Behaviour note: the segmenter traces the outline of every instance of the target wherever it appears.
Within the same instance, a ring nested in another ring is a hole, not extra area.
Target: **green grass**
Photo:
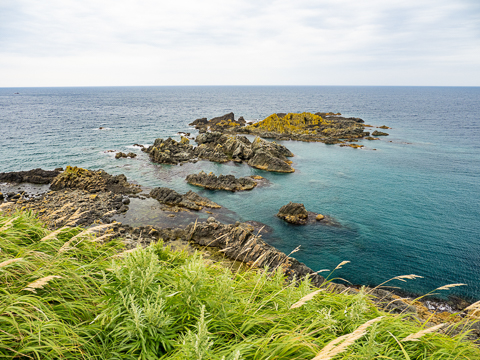
[[[0,264],[14,258],[22,258],[0,268],[0,359],[236,359],[312,359],[331,341],[352,332],[369,320],[383,316],[381,320],[370,326],[364,334],[333,359],[480,359],[480,351],[460,337],[452,338],[433,333],[425,335],[415,342],[401,342],[409,335],[422,329],[421,325],[408,320],[404,316],[384,314],[374,307],[363,290],[356,295],[336,294],[323,290],[300,307],[291,309],[292,305],[316,289],[306,280],[298,284],[286,283],[283,272],[249,271],[236,273],[217,265],[209,264],[198,254],[192,256],[182,252],[174,252],[160,243],[116,256],[123,249],[119,240],[101,244],[88,237],[75,240],[68,251],[58,252],[62,245],[83,230],[79,228],[66,229],[52,239],[39,241],[50,233],[31,213],[16,213],[12,224],[2,227],[13,218],[0,216]],[[34,292],[26,290],[27,285],[39,279],[53,275],[58,276]]]

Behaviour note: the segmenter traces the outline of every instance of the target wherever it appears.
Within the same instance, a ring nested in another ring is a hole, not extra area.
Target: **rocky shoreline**
[[[156,188],[147,193],[140,186],[128,183],[124,175],[113,176],[101,170],[91,171],[74,167],[69,167],[64,171],[58,173],[50,182],[50,190],[32,197],[25,193],[20,193],[14,197],[8,197],[0,205],[0,212],[11,215],[16,211],[32,211],[53,230],[61,227],[107,225],[101,235],[104,240],[115,237],[120,237],[124,239],[128,247],[143,246],[161,239],[175,248],[185,248],[189,251],[200,250],[215,261],[227,259],[231,262],[243,264],[246,268],[258,268],[281,269],[289,279],[301,279],[308,276],[314,285],[319,287],[328,286],[339,292],[357,293],[356,287],[326,282],[325,278],[294,258],[281,252],[262,240],[263,224],[245,223],[224,224],[211,217],[204,221],[195,221],[183,227],[161,227],[150,225],[133,227],[115,221],[113,217],[128,211],[131,199],[145,199],[149,197],[158,201],[161,206],[159,210],[171,213],[182,211],[207,211],[203,208],[218,209],[219,205],[191,191],[183,195],[167,188]],[[445,320],[451,316],[450,312],[461,312],[469,303],[459,300],[455,303],[446,305],[444,301],[429,300],[413,304],[390,291],[374,288],[368,290],[377,305],[387,311],[406,313],[421,319],[428,319],[433,323]],[[296,216],[301,220],[305,220],[305,209],[302,204],[290,203],[279,212],[288,216]],[[5,179],[19,179],[25,172],[21,174],[16,173],[0,174]],[[449,310],[435,315],[437,309]],[[324,219],[316,220],[316,213],[313,220],[321,223]]]

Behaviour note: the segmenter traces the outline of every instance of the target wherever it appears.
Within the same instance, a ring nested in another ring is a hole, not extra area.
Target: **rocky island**
[[[153,145],[147,148],[142,148],[142,151],[148,153],[151,161],[157,163],[174,165],[187,162],[195,162],[201,159],[221,163],[232,161],[239,163],[245,162],[250,166],[263,170],[276,172],[289,173],[294,171],[288,158],[294,155],[284,146],[276,143],[263,140],[258,137],[252,142],[244,136],[230,135],[223,134],[219,132],[207,132],[197,136],[196,141],[199,145],[195,148],[185,136],[178,142],[171,138],[163,139],[160,138],[156,139]]]
[[[349,118],[342,117],[340,113],[324,113],[320,112],[314,113],[305,112],[303,113],[275,113],[260,121],[255,123],[246,123],[242,116],[235,121],[233,112],[228,114],[208,120],[205,118],[195,120],[190,125],[195,127],[200,132],[215,131],[228,134],[245,134],[256,135],[262,138],[266,138],[280,140],[314,141],[329,144],[341,143],[345,140],[362,138],[370,135],[370,133],[364,131],[365,127],[363,119],[351,117]]]

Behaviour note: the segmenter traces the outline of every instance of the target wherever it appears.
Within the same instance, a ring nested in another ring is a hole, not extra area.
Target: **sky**
[[[203,0],[0,0],[0,87],[69,86],[220,85],[393,85],[420,86],[480,86],[480,0]]]

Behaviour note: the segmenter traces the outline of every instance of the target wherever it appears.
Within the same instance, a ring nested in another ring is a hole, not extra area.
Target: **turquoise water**
[[[425,293],[447,283],[467,283],[468,286],[453,289],[450,293],[480,300],[480,88],[397,87],[128,87],[124,88],[48,88],[0,89],[0,122],[1,130],[0,171],[25,170],[38,167],[50,169],[71,164],[94,169],[102,168],[111,173],[124,173],[128,178],[146,186],[167,186],[183,192],[192,189],[235,212],[229,215],[232,220],[257,220],[275,229],[263,238],[286,253],[301,245],[295,256],[315,270],[332,269],[343,260],[352,261],[334,274],[356,284],[377,284],[393,276],[413,273],[425,277],[419,280],[393,284],[411,292]],[[366,148],[361,150],[313,143],[283,142],[295,155],[292,162],[296,172],[292,174],[273,174],[240,165],[202,162],[175,167],[151,164],[145,155],[131,145],[135,143],[150,144],[158,137],[175,136],[178,131],[191,131],[187,123],[199,117],[214,117],[231,111],[248,119],[260,119],[274,112],[313,111],[332,111],[363,118],[369,124],[391,126],[390,136],[378,141],[362,141]],[[203,170],[217,173],[243,175],[258,174],[269,179],[273,185],[242,193],[202,191],[185,183],[187,173]],[[337,228],[317,225],[301,227],[285,224],[274,216],[280,207],[290,201],[301,202],[310,210],[331,216],[343,225]],[[138,158],[117,160],[105,150],[136,151]],[[97,130],[101,126],[108,130]]]

